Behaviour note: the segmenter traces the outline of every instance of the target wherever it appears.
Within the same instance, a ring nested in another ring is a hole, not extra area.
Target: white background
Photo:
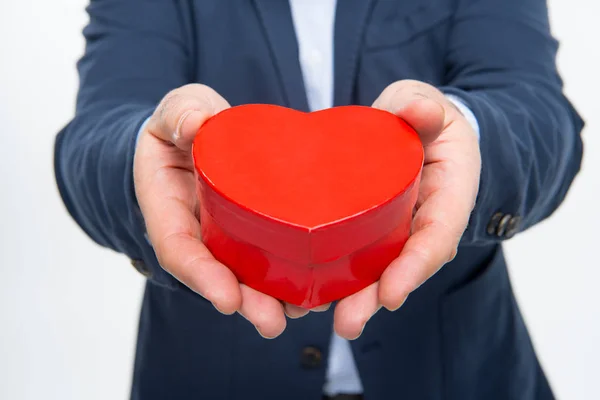
[[[81,30],[86,22],[85,0],[2,0],[0,7],[0,231],[0,399],[59,399],[63,400],[126,399],[128,395],[140,299],[143,282],[124,257],[95,246],[69,218],[56,192],[52,168],[52,150],[54,135],[72,117],[77,83],[75,64],[83,49]],[[586,155],[583,169],[565,203],[551,219],[507,243],[510,268],[516,292],[542,362],[559,399],[600,399],[600,288],[600,262],[597,250],[600,246],[600,112],[598,96],[600,92],[600,53],[597,42],[600,35],[597,19],[600,6],[591,0],[550,0],[554,33],[562,42],[559,65],[566,82],[566,91],[587,121],[585,133]]]

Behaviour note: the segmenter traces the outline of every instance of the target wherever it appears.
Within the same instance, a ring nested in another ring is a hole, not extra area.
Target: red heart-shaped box
[[[274,105],[245,105],[227,109],[208,120],[198,132],[193,148],[203,241],[215,258],[230,268],[240,281],[257,290],[289,303],[310,308],[348,296],[378,280],[391,261],[398,256],[409,235],[423,161],[423,148],[417,133],[398,117],[390,113],[364,106],[346,106],[310,113],[305,113]]]

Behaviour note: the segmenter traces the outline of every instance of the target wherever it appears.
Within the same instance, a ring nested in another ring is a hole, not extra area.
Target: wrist
[[[137,133],[136,140],[136,150],[137,152],[137,147],[139,143],[140,138],[145,130],[146,127],[151,117],[149,117],[144,120]]]
[[[480,128],[477,120],[475,116],[471,110],[466,104],[459,96],[452,94],[447,94],[446,92],[445,96],[456,110],[462,115],[471,127],[479,140],[480,134]]]

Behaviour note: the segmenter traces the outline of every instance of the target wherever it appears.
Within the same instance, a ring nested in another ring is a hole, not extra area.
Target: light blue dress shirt
[[[309,107],[313,111],[332,107],[334,89],[333,84],[334,26],[335,18],[336,0],[289,0],[291,8],[294,26],[299,46],[299,56]],[[348,341],[333,333],[331,338],[325,385],[323,389],[324,394],[331,396],[338,394],[353,394],[362,393],[363,389],[350,346]],[[476,119],[472,112],[456,96],[446,96],[459,108],[479,136],[479,127]],[[144,129],[145,123],[140,131]]]

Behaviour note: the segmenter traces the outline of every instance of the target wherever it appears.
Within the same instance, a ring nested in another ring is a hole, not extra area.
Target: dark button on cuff
[[[141,274],[147,278],[150,278],[152,274],[151,273],[147,266],[142,260],[132,259],[131,262],[132,266]]]
[[[505,215],[505,214],[498,212],[492,216],[492,217],[490,221],[487,226],[486,232],[490,235],[491,235],[495,236],[497,231],[498,225],[500,221]]]
[[[486,230],[489,235],[500,237],[498,238],[508,239],[512,237],[519,231],[522,218],[519,216],[515,216],[508,214],[497,212],[492,216]]]
[[[506,229],[509,222],[512,218],[512,215],[509,214],[505,214],[500,220],[496,231],[496,235],[502,239],[505,235]]]
[[[519,231],[522,219],[522,218],[518,216],[515,216],[511,218],[506,226],[505,234],[505,238],[509,239],[510,238],[511,238]]]
[[[303,368],[310,369],[315,369],[321,366],[322,362],[322,354],[320,350],[315,347],[309,346],[303,349],[301,355],[301,364]]]

